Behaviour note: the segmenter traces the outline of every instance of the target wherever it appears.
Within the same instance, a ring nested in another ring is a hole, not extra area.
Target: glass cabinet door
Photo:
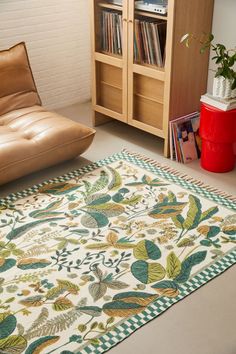
[[[127,122],[127,7],[127,0],[92,0],[92,9],[94,16],[94,20],[93,24],[94,28],[92,41],[94,46],[93,50],[94,56],[92,59],[94,80],[93,95],[93,104],[96,111],[122,121]]]
[[[158,8],[154,6],[161,2],[152,0],[148,5],[144,6],[143,1],[129,1],[128,21],[129,43],[133,44],[128,46],[128,60],[129,64],[128,81],[129,94],[128,105],[128,122],[132,125],[145,130],[162,137],[163,135],[164,90],[165,68],[165,54],[166,40],[167,18],[167,13],[160,14],[153,10]]]

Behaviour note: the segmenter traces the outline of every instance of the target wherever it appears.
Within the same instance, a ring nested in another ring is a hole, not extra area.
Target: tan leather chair
[[[23,176],[27,174],[75,157],[81,154],[89,147],[93,140],[95,134],[95,130],[73,121],[57,114],[48,111],[41,106],[41,101],[36,88],[31,69],[25,45],[23,42],[7,50],[0,51],[0,185]]]

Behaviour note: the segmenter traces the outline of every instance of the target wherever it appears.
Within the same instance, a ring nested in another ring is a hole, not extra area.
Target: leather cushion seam
[[[95,131],[89,134],[78,139],[78,138],[71,141],[70,142],[58,145],[51,148],[43,151],[40,153],[36,155],[34,155],[24,159],[18,160],[5,166],[2,168],[0,168],[0,172],[1,172],[6,169],[20,163],[27,161],[33,160],[52,151],[53,151],[65,146],[70,145],[76,142],[76,141],[80,142],[78,141],[84,140],[95,134]]]

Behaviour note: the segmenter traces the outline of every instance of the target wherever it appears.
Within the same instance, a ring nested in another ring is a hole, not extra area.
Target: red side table
[[[205,169],[212,172],[227,172],[233,170],[235,165],[234,144],[236,141],[236,109],[227,111],[221,110],[206,104],[201,104],[200,129],[200,134],[202,141],[201,166]]]

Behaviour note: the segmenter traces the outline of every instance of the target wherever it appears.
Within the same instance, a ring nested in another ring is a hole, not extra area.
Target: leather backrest
[[[2,115],[13,110],[28,107],[35,105],[41,105],[41,101],[37,91],[30,65],[25,44],[22,42],[12,47],[7,50],[0,51],[0,115]]]

